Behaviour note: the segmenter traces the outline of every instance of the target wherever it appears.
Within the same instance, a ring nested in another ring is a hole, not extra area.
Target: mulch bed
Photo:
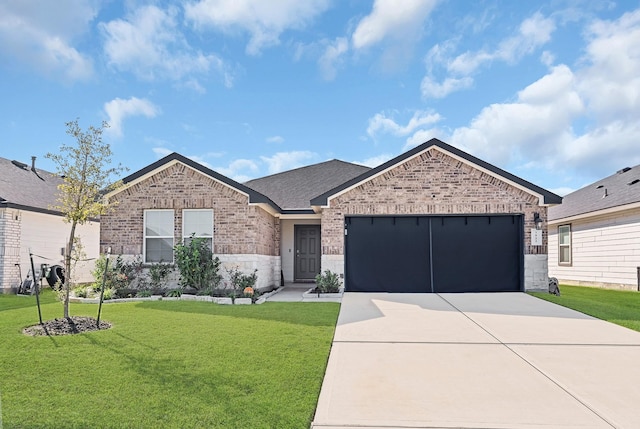
[[[68,335],[108,329],[112,327],[111,323],[101,320],[99,329],[97,326],[96,319],[91,317],[72,316],[68,318],[62,318],[45,321],[41,326],[40,324],[27,327],[23,329],[23,334],[33,336],[51,336]]]

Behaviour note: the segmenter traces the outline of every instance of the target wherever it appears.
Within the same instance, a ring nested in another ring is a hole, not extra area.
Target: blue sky
[[[190,0],[186,1],[0,0],[0,157],[29,162],[34,154],[39,167],[55,172],[55,166],[43,155],[73,141],[65,134],[65,122],[78,118],[83,128],[106,121],[111,125],[104,137],[114,151],[114,159],[134,172],[174,150],[240,181],[334,158],[375,166],[434,136],[547,189],[563,194],[611,174],[622,167],[640,164],[640,1],[556,0],[545,1],[363,0]]]

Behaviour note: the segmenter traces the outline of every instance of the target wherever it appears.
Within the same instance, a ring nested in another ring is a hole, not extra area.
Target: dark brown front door
[[[295,281],[309,281],[314,280],[316,275],[320,273],[320,225],[295,225],[294,231],[295,239],[295,268],[294,273]]]

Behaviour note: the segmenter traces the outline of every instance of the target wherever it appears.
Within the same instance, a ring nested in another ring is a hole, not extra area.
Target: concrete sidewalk
[[[333,344],[313,424],[313,428],[576,428],[640,428],[640,333],[611,324],[521,293],[467,294],[380,294],[346,293],[343,299]]]

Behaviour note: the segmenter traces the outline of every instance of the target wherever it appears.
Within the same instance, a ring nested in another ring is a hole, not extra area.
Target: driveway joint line
[[[512,348],[508,344],[503,342],[483,326],[457,307],[451,302],[438,293],[437,295],[444,301],[453,308],[493,338],[528,365],[550,381],[567,394],[581,404],[606,423],[613,428],[617,428],[617,426],[599,413],[588,404],[582,400],[543,371]]]

